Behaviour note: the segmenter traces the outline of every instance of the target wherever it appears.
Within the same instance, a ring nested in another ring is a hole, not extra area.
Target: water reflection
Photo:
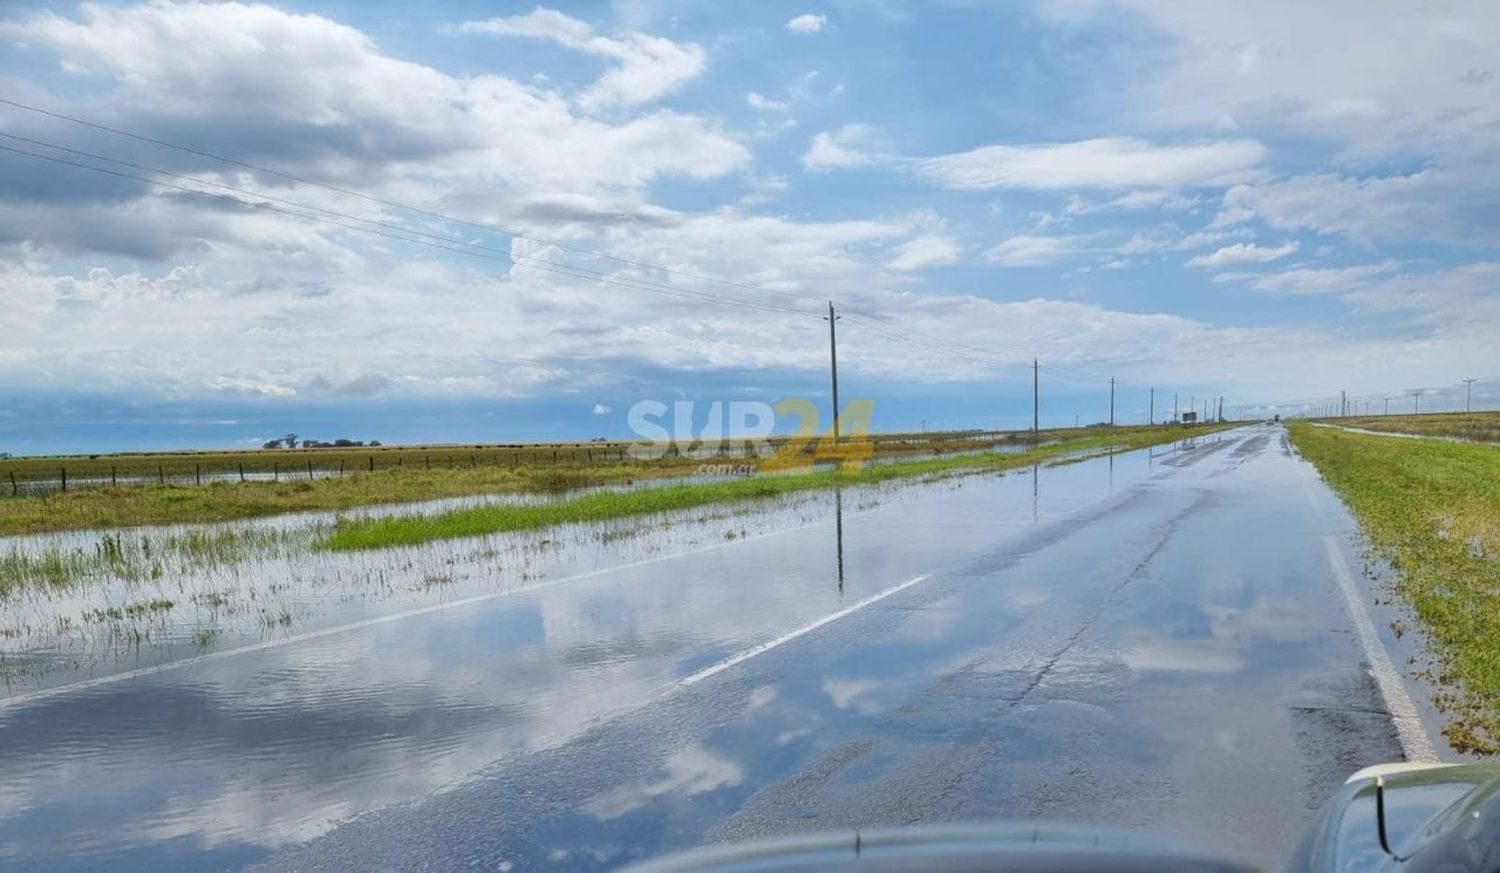
[[[834,492],[835,508],[835,525],[837,564],[837,574],[838,590],[841,596],[844,590],[845,576],[843,526],[843,488],[835,488]]]

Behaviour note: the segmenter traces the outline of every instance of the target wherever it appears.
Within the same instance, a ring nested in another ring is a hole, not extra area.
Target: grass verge
[[[1500,753],[1500,447],[1477,444],[1414,440],[1358,434],[1294,422],[1288,428],[1299,452],[1313,463],[1360,520],[1374,548],[1398,570],[1397,589],[1408,600],[1432,643],[1438,663],[1431,675],[1441,686],[1434,700],[1449,720],[1443,732],[1456,750],[1486,754]]]
[[[688,483],[620,492],[598,492],[543,505],[487,505],[431,514],[408,514],[383,517],[340,520],[319,546],[335,551],[418,544],[430,541],[674,511],[715,503],[766,498],[838,485],[865,485],[905,477],[936,475],[964,471],[1002,470],[1055,460],[1072,453],[1095,450],[1138,448],[1182,438],[1189,433],[1176,426],[1092,434],[1063,440],[1018,453],[989,453],[908,460],[870,465],[853,472],[838,470],[797,474],[769,475],[706,483]],[[1228,426],[1201,427],[1190,432],[1203,435]]]

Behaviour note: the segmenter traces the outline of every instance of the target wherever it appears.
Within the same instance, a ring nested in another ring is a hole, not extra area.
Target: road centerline
[[[757,645],[681,679],[670,688],[674,689],[692,686],[722,672],[772,650],[909,588],[929,578],[930,574],[921,574],[800,627],[766,642]]]

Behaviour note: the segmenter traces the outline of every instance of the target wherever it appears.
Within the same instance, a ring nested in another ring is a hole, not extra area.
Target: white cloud
[[[607,415],[612,412],[612,407],[601,403],[596,403],[593,408],[593,415],[600,416]]]
[[[771,99],[753,91],[746,94],[746,101],[749,106],[758,110],[778,112],[786,112],[790,105],[785,101]]]
[[[1278,247],[1265,247],[1252,243],[1238,243],[1220,248],[1211,253],[1191,258],[1186,264],[1191,267],[1216,268],[1245,263],[1264,263],[1279,259],[1295,253],[1300,247],[1299,241],[1291,240]]]
[[[1135,255],[1168,252],[1184,252],[1204,248],[1230,239],[1233,235],[1228,232],[1216,230],[1203,230],[1184,235],[1175,225],[1134,232],[1126,242],[1115,250],[1120,254]]]
[[[699,75],[705,67],[705,54],[702,48],[692,43],[678,43],[664,38],[637,32],[608,37],[597,34],[589,24],[554,10],[538,7],[528,14],[462,23],[459,32],[529,37],[542,39],[613,62],[611,68],[579,98],[584,106],[594,108],[618,103],[641,104],[657,100]]]
[[[1198,127],[1239,128],[1260,124],[1293,129],[1349,143],[1351,156],[1464,149],[1487,140],[1493,149],[1493,128],[1500,119],[1500,83],[1495,74],[1495,46],[1500,43],[1500,6],[1479,0],[1430,7],[1422,4],[1347,0],[1307,3],[1300,0],[1269,0],[1238,6],[1173,2],[1169,0],[1103,0],[1099,2],[1037,3],[1038,13],[1069,26],[1145,27],[1160,47],[1150,64],[1113,70],[1097,86],[1123,102],[1123,112],[1135,121],[1173,130]]]
[[[1380,263],[1336,268],[1299,268],[1273,273],[1249,273],[1237,272],[1223,273],[1214,277],[1215,282],[1228,282],[1245,281],[1257,290],[1276,293],[1299,294],[1337,293],[1346,291],[1370,278],[1398,270],[1401,264],[1394,260],[1387,260]]]
[[[1500,200],[1500,180],[1490,167],[1457,168],[1437,166],[1406,175],[1358,178],[1330,174],[1302,175],[1279,181],[1232,187],[1224,196],[1225,211],[1240,216],[1253,214],[1278,229],[1306,229],[1345,237],[1362,245],[1417,241],[1478,246],[1500,246],[1500,227],[1495,220],[1494,204]]]
[[[870,150],[874,137],[873,129],[864,124],[848,124],[834,131],[816,134],[801,161],[805,169],[818,171],[870,165],[877,162],[877,158]]]
[[[982,190],[1010,188],[1044,190],[1183,187],[1228,185],[1255,177],[1267,153],[1263,145],[1251,140],[1221,140],[1178,145],[1158,145],[1135,138],[1111,137],[1064,143],[986,146],[966,152],[915,160],[910,163],[918,178],[949,189]]]
[[[1201,202],[1196,198],[1186,196],[1177,191],[1169,189],[1145,189],[1132,191],[1101,201],[1091,201],[1077,195],[1070,196],[1063,210],[1065,215],[1087,215],[1119,211],[1130,211],[1150,209],[1175,210],[1189,210]]]
[[[818,14],[801,14],[790,19],[785,26],[788,31],[797,34],[814,34],[823,30],[827,23],[826,16]]]
[[[928,235],[915,238],[897,247],[893,257],[887,263],[887,268],[899,272],[909,272],[954,263],[958,258],[960,249],[952,239],[943,236]]]
[[[1012,237],[1001,242],[986,252],[986,261],[1004,267],[1026,267],[1052,264],[1087,250],[1083,244],[1090,238],[1086,235],[1054,236],[1025,234]]]
[[[320,178],[355,181],[365,190],[391,184],[393,194],[430,196],[434,185],[446,191],[545,188],[575,191],[638,187],[662,175],[721,176],[749,163],[749,151],[699,117],[659,110],[610,124],[578,116],[564,99],[498,76],[452,77],[430,67],[385,56],[362,32],[320,16],[292,14],[266,6],[172,3],[124,7],[84,5],[79,21],[46,12],[5,26],[0,35],[54,51],[65,68],[101,74],[113,80],[114,123],[171,138],[171,131],[189,123],[210,131],[240,155]]]

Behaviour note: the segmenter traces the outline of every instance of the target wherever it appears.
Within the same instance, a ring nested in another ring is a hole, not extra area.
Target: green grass
[[[858,471],[823,471],[797,474],[763,475],[726,481],[680,484],[618,492],[598,492],[543,505],[487,505],[431,514],[408,514],[383,517],[340,520],[320,546],[332,550],[364,549],[417,544],[438,540],[660,513],[693,508],[712,503],[762,499],[839,485],[866,485],[899,478],[939,475],[956,472],[1010,469],[1059,459],[1076,452],[1117,448],[1136,448],[1182,438],[1189,433],[1180,427],[1162,427],[1096,432],[1016,453],[989,453],[906,460],[866,466]],[[1204,426],[1190,433],[1208,433],[1224,426]]]
[[[1295,422],[1288,427],[1295,445],[1342,497],[1361,522],[1373,547],[1399,571],[1395,586],[1414,611],[1433,646],[1437,664],[1431,673],[1440,686],[1435,701],[1449,720],[1443,731],[1456,750],[1487,754],[1500,753],[1500,446],[1439,441],[1423,441],[1352,433]]]
[[[1372,430],[1438,437],[1444,437],[1483,442],[1500,443],[1500,412],[1494,411],[1468,413],[1440,413],[1380,416],[1346,417],[1325,420],[1330,424]]]

